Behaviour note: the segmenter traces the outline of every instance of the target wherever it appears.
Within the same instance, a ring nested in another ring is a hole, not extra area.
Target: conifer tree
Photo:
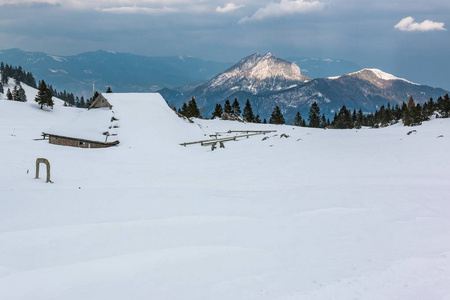
[[[13,96],[9,88],[8,87],[7,94],[6,95],[8,100],[13,100]]]
[[[212,114],[212,118],[219,117],[217,118],[221,118],[221,117],[223,113],[223,109],[221,104],[216,104],[215,109]]]
[[[309,123],[309,127],[319,128],[320,124],[320,109],[316,101],[311,105],[308,118]]]
[[[238,98],[235,98],[232,105],[231,106],[232,113],[238,116],[241,114],[241,111],[239,103],[237,99]]]
[[[18,88],[18,97],[19,101],[26,102],[27,100],[27,99],[25,91],[21,85],[19,85]]]
[[[247,122],[251,122],[251,123],[255,122],[255,117],[253,113],[251,105],[249,99],[247,99],[244,109],[243,113],[243,117]]]
[[[188,104],[187,108],[188,112],[188,118],[192,117],[201,118],[201,114],[199,108],[198,108],[194,97],[192,97]]]
[[[255,119],[255,123],[261,123],[261,120],[259,115],[256,115]]]
[[[272,124],[285,124],[285,120],[281,111],[279,107],[280,106],[275,106],[270,118],[269,123]]]
[[[1,74],[1,83],[4,85],[8,84],[8,77],[6,73],[7,72],[3,70]]]
[[[0,81],[0,93],[4,93],[4,90],[3,85]]]
[[[54,104],[53,97],[51,89],[47,88],[46,93],[45,91],[46,99],[47,104],[46,102],[46,104],[47,106],[52,108],[53,109]]]
[[[229,100],[227,99],[224,104],[224,113],[231,114],[232,112],[232,110],[231,105]]]
[[[267,124],[267,121],[265,117],[263,120],[263,124]]]
[[[344,104],[335,118],[334,123],[335,127],[339,129],[348,129],[353,128],[353,121],[351,112],[347,109],[345,105]]]
[[[17,85],[15,85],[13,89],[12,96],[13,96],[13,100],[16,101],[20,101],[19,99],[19,95]]]
[[[322,114],[322,116],[320,122],[320,128],[325,128],[327,125],[327,121],[325,115],[326,114]]]
[[[402,121],[405,127],[406,126],[411,126],[412,122],[412,118],[410,109],[409,109],[407,104],[403,102],[402,107]]]
[[[302,126],[302,122],[303,120],[299,111],[298,110],[294,119],[294,126]]]
[[[41,109],[43,109],[43,106],[46,105],[53,108],[54,103],[53,103],[51,90],[48,88],[44,80],[43,80],[39,82],[38,91],[38,93],[35,99],[35,101],[39,104]]]
[[[106,91],[106,93],[112,93],[112,91],[111,87],[108,87]]]
[[[184,102],[180,110],[179,109],[179,113],[185,116],[186,117],[187,117],[188,111],[188,107],[186,103]]]

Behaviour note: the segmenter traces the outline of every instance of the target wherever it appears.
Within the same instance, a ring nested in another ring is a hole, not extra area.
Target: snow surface
[[[211,120],[197,120],[192,124],[180,119],[161,100],[145,103],[115,101],[113,111],[119,118],[120,146],[103,149],[84,149],[59,146],[32,140],[56,124],[75,118],[85,110],[57,105],[53,110],[40,110],[36,104],[0,100],[0,299],[325,299],[409,299],[450,299],[450,162],[448,155],[450,144],[450,119],[436,119],[413,128],[396,125],[382,129],[329,130]],[[231,130],[265,129],[278,131],[265,136],[256,136],[225,144],[226,148],[214,150],[198,145],[183,147],[177,143],[209,138],[209,134]],[[46,184],[43,179],[34,179],[35,161],[39,157],[50,159],[53,184]]]

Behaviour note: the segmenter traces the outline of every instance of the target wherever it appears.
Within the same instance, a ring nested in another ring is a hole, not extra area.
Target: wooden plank
[[[210,145],[217,142],[235,141],[239,138],[241,138],[253,136],[263,134],[265,133],[263,131],[259,132],[259,131],[254,133],[248,134],[238,135],[230,137],[228,137],[217,139],[211,139],[198,141],[181,143],[180,145],[183,146],[191,145],[196,144],[206,145]]]

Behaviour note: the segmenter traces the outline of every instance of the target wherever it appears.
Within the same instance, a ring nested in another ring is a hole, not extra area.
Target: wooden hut
[[[115,146],[119,144],[119,141],[107,142],[103,142],[95,141],[84,139],[72,137],[64,136],[53,134],[43,132],[42,135],[45,140],[48,137],[50,145],[51,144],[74,147],[85,148],[105,148]]]
[[[112,107],[112,106],[108,101],[103,95],[104,94],[100,94],[92,103],[89,107],[88,109],[97,108],[101,108],[106,107],[111,109]]]

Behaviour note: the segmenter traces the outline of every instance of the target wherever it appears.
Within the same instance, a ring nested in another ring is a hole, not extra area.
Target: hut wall
[[[90,141],[84,141],[80,140],[61,137],[57,137],[49,135],[49,143],[58,145],[74,147],[85,148],[104,148],[114,146],[110,144],[98,143]]]

